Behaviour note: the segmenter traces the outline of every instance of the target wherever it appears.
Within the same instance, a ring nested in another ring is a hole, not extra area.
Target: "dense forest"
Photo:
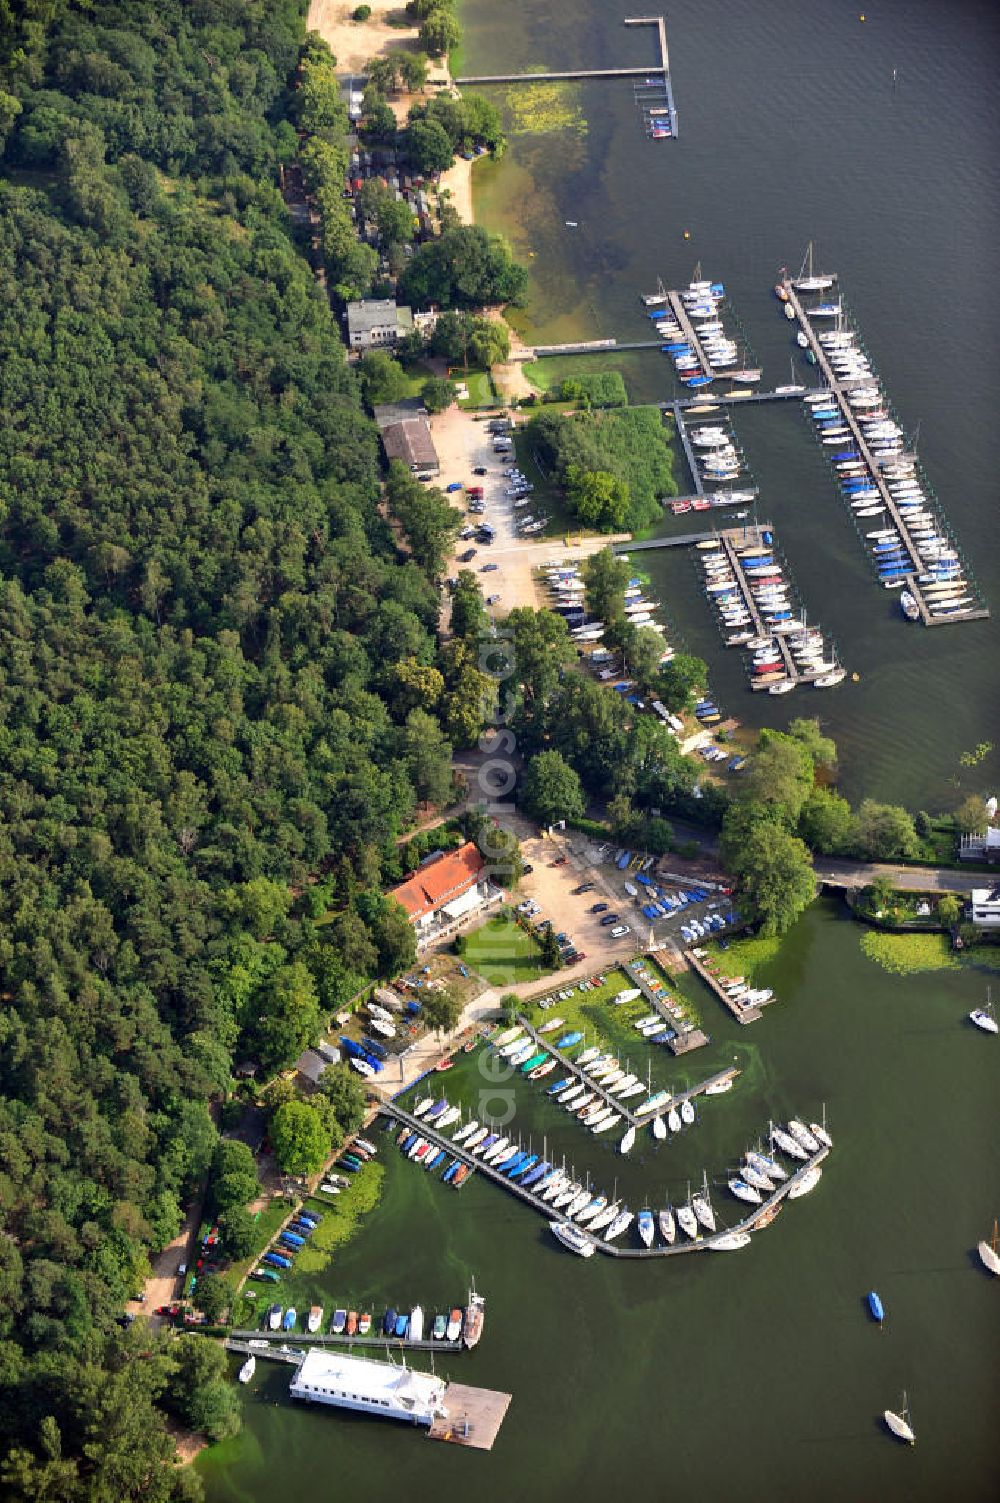
[[[17,1501],[196,1497],[197,1479],[172,1467],[165,1408],[190,1419],[184,1351],[116,1324],[155,1250],[178,1232],[183,1201],[204,1178],[218,1138],[209,1110],[244,1051],[272,1070],[291,1061],[331,1008],[408,956],[413,937],[379,892],[406,865],[396,846],[420,799],[447,792],[452,741],[478,734],[475,662],[456,645],[439,662],[437,571],[450,524],[442,499],[399,478],[381,508],[376,429],[363,412],[328,303],[295,240],[278,190],[278,166],[296,153],[305,4],[287,0],[95,0],[86,6],[39,0],[0,7],[0,865],[0,1495]]]
[[[569,509],[585,526],[607,532],[622,530],[641,531],[663,516],[663,499],[677,494],[670,437],[658,408],[653,406],[617,407],[602,411],[593,410],[564,414],[541,412],[529,422],[525,438],[543,466],[563,489]]]

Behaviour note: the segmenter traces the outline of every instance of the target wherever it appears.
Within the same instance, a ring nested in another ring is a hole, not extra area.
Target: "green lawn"
[[[494,985],[503,986],[531,980],[546,974],[537,942],[511,919],[501,914],[489,920],[486,924],[466,935],[461,958],[464,963]]]
[[[458,369],[452,369],[450,378],[457,383],[465,383],[469,392],[469,397],[460,400],[458,404],[464,411],[494,406],[497,401],[497,395],[489,372],[482,370],[471,370],[466,373]]]
[[[578,1029],[584,1032],[588,1043],[598,1043],[613,1051],[623,1063],[627,1059],[634,1073],[643,1075],[649,1065],[653,1086],[668,1086],[676,1077],[677,1065],[674,1056],[661,1046],[648,1043],[632,1026],[652,1010],[644,995],[620,1006],[611,1006],[611,1000],[619,993],[635,984],[620,967],[604,972],[604,982],[594,989],[580,992],[575,982],[571,998],[558,1000],[553,1007],[544,1010],[535,1002],[520,1009],[535,1027],[554,1017],[564,1018],[566,1030]],[[646,957],[647,968],[661,971],[669,988],[671,999],[681,1005],[692,1022],[698,1023],[697,1009],[677,982]],[[557,978],[553,984],[553,992],[561,990]],[[553,1041],[561,1035],[561,1028],[553,1037]]]

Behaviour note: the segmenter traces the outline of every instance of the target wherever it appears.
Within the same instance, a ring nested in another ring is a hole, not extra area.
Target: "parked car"
[[[574,893],[578,895],[593,890],[595,885],[593,881],[588,881],[579,885],[574,889]]]
[[[460,562],[469,562],[477,555],[477,549],[471,548],[466,550],[458,556]]]
[[[620,938],[628,935],[631,931],[630,926],[626,925],[620,925],[612,929],[611,933],[613,938]]]
[[[487,572],[494,572],[499,569],[499,565],[495,563],[487,563],[481,566],[480,572],[486,573]]]
[[[620,916],[614,913],[610,913],[601,918],[600,923],[603,928],[620,922]]]
[[[523,874],[527,875],[533,872],[534,869],[532,864],[526,862],[523,867]]]
[[[486,598],[486,604],[491,606],[496,604],[500,601],[501,597],[499,594],[492,594]]]
[[[480,476],[487,474],[487,466],[477,466],[473,468],[473,473]]]

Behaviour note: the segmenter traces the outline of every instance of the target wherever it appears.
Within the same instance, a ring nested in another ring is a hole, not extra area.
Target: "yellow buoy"
[[[859,17],[860,22],[864,23],[866,20],[866,15],[862,12]]]
[[[683,233],[683,237],[686,241],[690,239],[690,231],[686,230]]]
[[[852,680],[855,683],[860,681],[860,674],[856,672],[851,674]]]

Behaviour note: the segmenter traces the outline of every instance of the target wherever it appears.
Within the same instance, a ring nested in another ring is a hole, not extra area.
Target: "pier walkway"
[[[928,572],[908,527],[881,472],[880,465],[871,452],[843,385],[835,374],[809,317],[801,303],[790,278],[786,276],[781,284],[799,323],[809,342],[809,347],[850,432],[854,443],[891,518],[909,558],[912,572],[905,576],[905,585],[915,599],[924,626],[933,626],[957,621],[989,618],[989,610],[984,607],[972,607],[945,615],[934,614],[929,608],[916,576]],[[858,384],[848,381],[847,386]]]
[[[649,17],[624,18],[625,26],[652,26],[656,28],[660,54],[659,64],[618,67],[604,67],[535,72],[506,73],[486,75],[468,75],[456,77],[454,81],[457,86],[477,86],[501,84],[525,84],[596,79],[638,78],[661,81],[670,115],[671,134],[675,139],[678,134],[678,122],[670,75],[665,22],[662,16]]]
[[[456,1341],[425,1339],[415,1341],[409,1338],[389,1337],[374,1331],[365,1336],[327,1333],[278,1332],[240,1329],[230,1333],[230,1340],[245,1343],[252,1339],[255,1344],[253,1350],[264,1355],[280,1355],[280,1348],[289,1344],[337,1347],[383,1348],[388,1353],[404,1350],[421,1350],[452,1354],[466,1351],[460,1336]],[[260,1342],[279,1343],[270,1353],[261,1346]]]
[[[720,539],[738,586],[754,625],[755,635],[772,639],[778,646],[784,666],[784,677],[794,684],[815,680],[830,671],[829,667],[800,670],[787,644],[784,633],[787,627],[798,630],[801,624],[799,620],[771,625],[762,620],[736,545],[747,542],[762,544],[762,534],[770,528],[757,527],[748,534],[748,529],[720,532]],[[775,679],[771,675],[751,675],[751,688],[756,691],[768,690]]]
[[[421,1136],[443,1148],[516,1196],[551,1222],[565,1219],[561,1212],[516,1181],[511,1180],[489,1164],[485,1164],[451,1140],[438,1133],[393,1101],[385,1101],[380,1108],[381,1112],[419,1132]],[[622,1248],[595,1235],[594,1240],[599,1251],[616,1257],[637,1258],[661,1258],[710,1248],[712,1236],[677,1243],[672,1246]],[[780,1202],[810,1168],[822,1162],[830,1150],[823,1148],[785,1181],[762,1203],[751,1208],[749,1214],[736,1226],[720,1229],[718,1236],[727,1231],[736,1232],[752,1230],[755,1224]],[[701,1091],[712,1082],[704,1082],[688,1091],[678,1093],[669,1104],[680,1103]],[[712,1078],[716,1080],[738,1072],[729,1071]]]
[[[685,958],[692,969],[739,1023],[746,1024],[759,1020],[762,1015],[762,1005],[756,1005],[743,1009],[728,993],[717,978],[713,974],[691,950],[686,950]],[[778,999],[770,997],[769,1003]]]
[[[698,358],[703,374],[711,380],[716,379],[717,375],[686,312],[680,293],[670,289],[667,293],[668,302],[675,318],[680,325],[685,338]]]
[[[677,433],[681,440],[689,470],[694,484],[697,498],[701,499],[705,493],[704,486],[694,452],[683,417],[680,403],[675,401],[672,405],[672,409]]]
[[[677,1032],[677,1021],[667,1009],[664,998],[650,987],[641,970],[647,962],[643,960],[628,963],[623,967],[631,982],[639,988],[644,998],[654,1009],[663,1022],[675,1032],[675,1038],[667,1043],[671,1053],[678,1056],[708,1044],[710,1040],[699,1028],[688,1034]],[[710,1087],[727,1079],[735,1078],[739,1071],[732,1068],[703,1083],[697,1090],[707,1091]],[[666,1105],[676,1104],[672,1101]]]

